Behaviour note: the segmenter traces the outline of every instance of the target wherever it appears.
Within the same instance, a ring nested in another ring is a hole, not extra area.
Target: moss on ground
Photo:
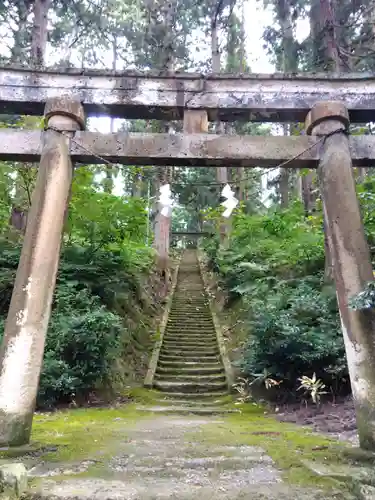
[[[339,464],[348,463],[343,452],[347,446],[343,443],[315,433],[308,429],[292,424],[280,422],[266,413],[262,407],[251,403],[239,406],[241,413],[228,415],[223,417],[223,424],[204,425],[204,433],[199,433],[199,438],[207,444],[238,446],[260,446],[273,459],[276,465],[283,473],[283,479],[291,484],[303,486],[338,487],[345,489],[345,485],[333,479],[320,477],[315,474],[304,465],[302,461],[317,462],[324,464]],[[192,435],[191,439],[198,439]]]
[[[38,449],[43,455],[43,460],[54,462],[66,462],[83,460],[91,458],[100,450],[108,450],[109,455],[119,441],[126,439],[126,428],[135,424],[139,419],[145,417],[137,412],[134,404],[129,404],[116,408],[88,408],[58,411],[51,413],[39,413],[34,416],[30,450],[25,448],[26,454],[38,454]],[[0,451],[0,459],[15,457],[17,450]],[[23,453],[21,448],[19,452]]]
[[[270,455],[279,469],[283,471],[284,479],[289,483],[302,486],[331,487],[338,487],[344,491],[346,486],[333,479],[318,477],[303,464],[304,460],[326,464],[351,464],[343,452],[348,448],[342,443],[313,433],[309,430],[292,424],[279,422],[267,414],[261,406],[250,404],[232,406],[241,409],[241,413],[220,416],[220,424],[215,416],[215,422],[201,426],[199,431],[187,431],[184,438],[191,442],[201,442],[209,451],[210,445],[217,446],[260,446]],[[136,402],[115,408],[75,409],[35,415],[32,436],[32,447],[42,450],[37,457],[37,463],[42,459],[44,463],[58,464],[82,462],[86,460],[98,461],[74,477],[103,477],[110,459],[117,454],[122,444],[132,437],[132,430],[140,419],[150,420],[155,417],[147,413],[137,411],[136,407],[139,402],[151,404],[158,393],[140,388],[132,390],[132,396]],[[8,456],[6,451],[1,451],[0,459]]]

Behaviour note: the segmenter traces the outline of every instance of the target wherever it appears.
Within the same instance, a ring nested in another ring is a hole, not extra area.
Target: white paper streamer
[[[235,198],[235,194],[232,190],[230,186],[226,184],[223,189],[221,194],[226,200],[220,204],[226,209],[223,213],[223,217],[228,218],[232,213],[234,209],[238,205],[239,201]]]
[[[160,195],[159,200],[158,200],[162,207],[161,212],[162,215],[166,217],[171,217],[172,211],[173,201],[171,189],[169,184],[165,184],[160,187]]]

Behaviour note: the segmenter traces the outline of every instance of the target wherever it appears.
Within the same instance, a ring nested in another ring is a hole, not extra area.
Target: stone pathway
[[[226,407],[228,392],[228,383],[218,343],[214,324],[204,286],[198,261],[197,252],[193,250],[186,250],[182,256],[177,278],[177,282],[158,360],[153,380],[153,388],[160,391],[154,407],[139,407],[140,410],[150,410],[154,412],[182,413],[193,413],[201,415],[224,413],[231,411]]]
[[[168,500],[172,499],[187,500],[235,500],[240,499],[253,500],[313,500],[355,498],[350,496],[346,497],[341,493],[324,493],[312,489],[293,487],[282,482],[282,475],[268,455],[259,447],[224,443],[214,444],[205,441],[205,428],[213,425],[230,433],[230,426],[224,420],[213,416],[206,419],[196,416],[183,417],[168,415],[141,419],[132,429],[124,429],[125,440],[117,443],[115,453],[108,455],[107,450],[100,450],[89,460],[76,464],[39,463],[29,470],[29,476],[35,479],[32,491],[28,498],[53,500],[57,499],[74,500],[84,499],[97,500]]]

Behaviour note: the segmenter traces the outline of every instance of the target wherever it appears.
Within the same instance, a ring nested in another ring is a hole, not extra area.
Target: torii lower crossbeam
[[[232,166],[273,168],[288,160],[288,168],[316,168],[319,161],[320,142],[317,138],[305,136],[296,137],[274,136],[237,136],[206,134],[130,134],[124,133],[104,134],[80,131],[76,133],[71,142],[71,157],[74,162],[99,164],[109,162],[132,165],[210,166]],[[0,160],[37,162],[40,158],[44,140],[44,131],[23,131],[11,129],[0,129]],[[354,166],[375,167],[375,136],[352,136],[349,141]]]

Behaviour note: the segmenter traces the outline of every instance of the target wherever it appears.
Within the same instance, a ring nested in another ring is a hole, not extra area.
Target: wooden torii
[[[375,115],[375,77],[366,74],[238,75],[163,74],[82,70],[53,70],[37,71],[6,67],[0,69],[0,113],[44,114],[46,130],[0,130],[0,160],[40,161],[38,175],[0,353],[0,445],[21,445],[29,441],[47,330],[58,265],[62,231],[72,177],[72,162],[113,162],[127,164],[217,166],[230,164],[246,167],[273,167],[289,160],[288,168],[316,168],[320,180],[327,236],[333,263],[336,288],[357,419],[361,447],[375,451],[375,319],[373,310],[354,311],[348,307],[349,299],[364,289],[366,283],[373,280],[370,254],[363,228],[352,169],[353,165],[370,167],[375,165],[375,136],[348,136],[349,124],[371,121]],[[85,116],[104,115],[131,119],[142,118],[169,120],[184,120],[184,134],[102,134],[85,131]],[[207,134],[208,121],[224,121],[305,122],[307,135],[299,137],[220,136]]]

